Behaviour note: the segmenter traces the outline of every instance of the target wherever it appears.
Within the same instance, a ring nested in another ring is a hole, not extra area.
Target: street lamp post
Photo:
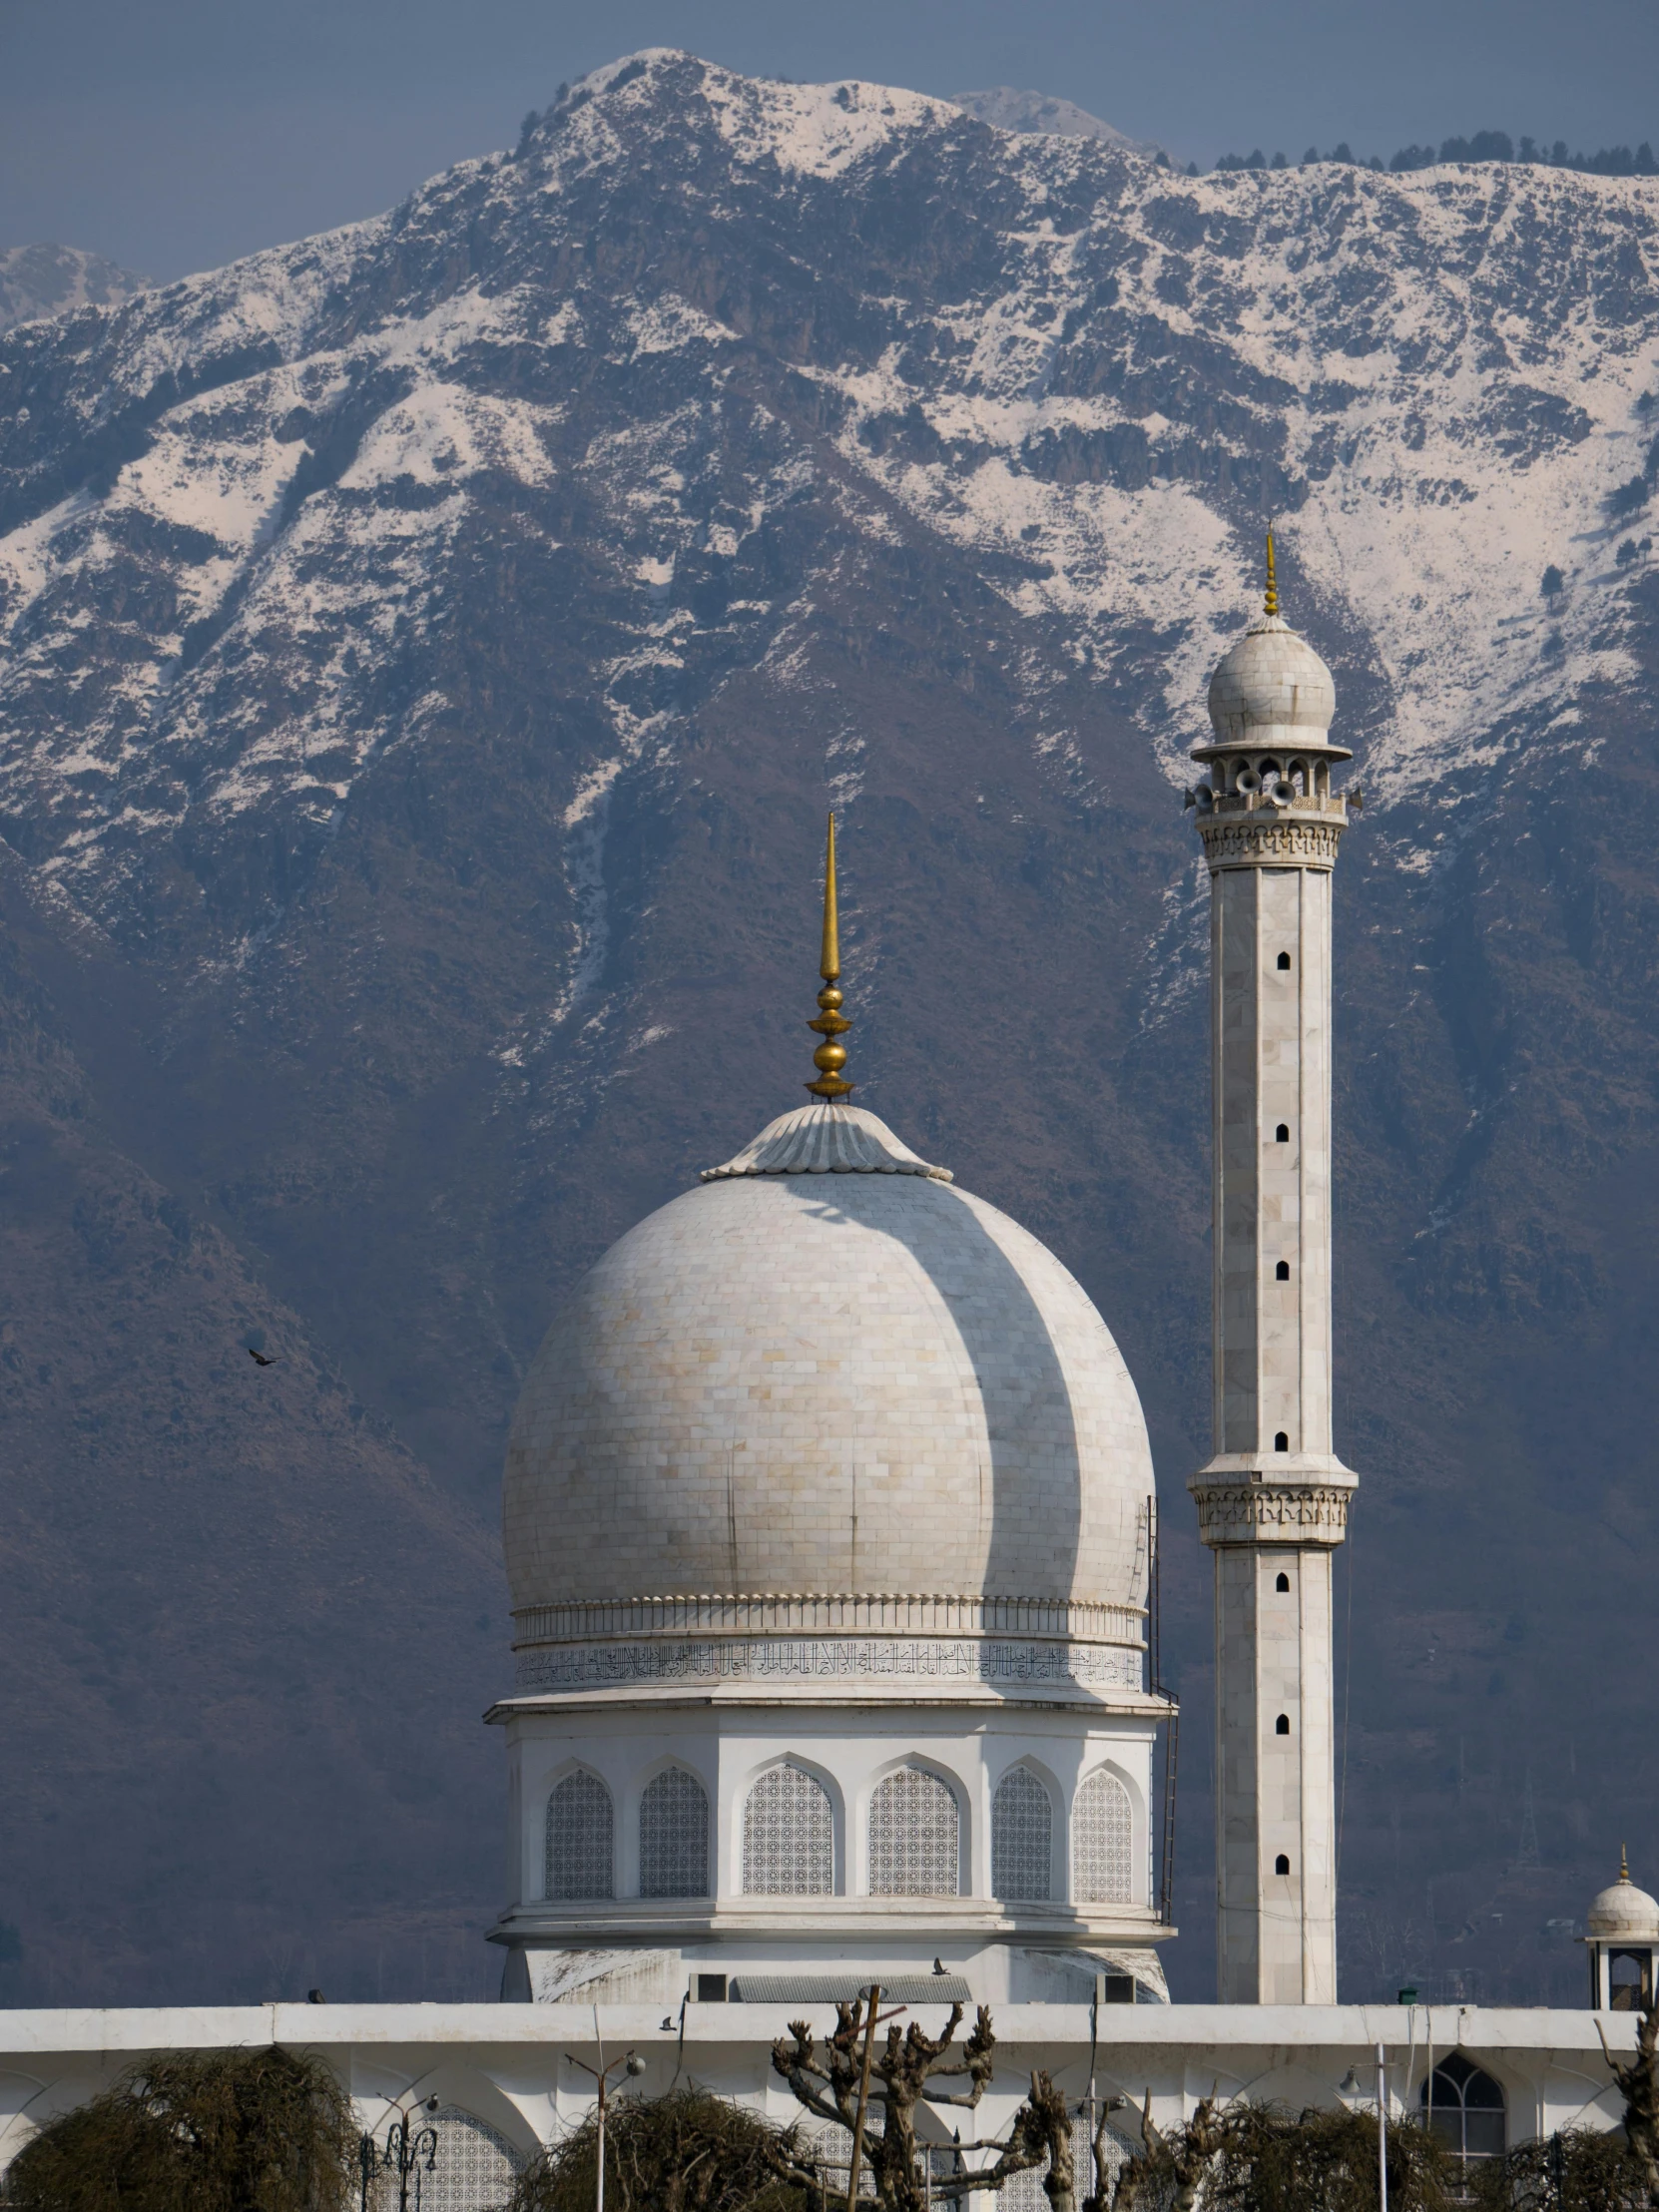
[[[566,2052],[567,2061],[592,2077],[597,2084],[597,2157],[596,2212],[604,2212],[605,2166],[605,2147],[609,2074],[621,2067],[629,2078],[638,2078],[646,2072],[646,2060],[632,2050],[606,2064],[600,2038],[596,2006],[595,2023],[597,2051],[600,2063],[596,2068]]]
[[[370,2187],[377,2172],[398,2174],[398,2212],[408,2212],[410,2176],[424,2159],[426,2172],[434,2171],[439,2138],[435,2129],[427,2123],[411,2129],[412,2113],[397,2106],[397,2115],[388,2130],[384,2147],[377,2146],[371,2132],[364,2132],[359,2138],[359,2163],[361,2175],[360,2212],[369,2212]],[[414,2109],[435,2112],[439,2104],[435,2094]]]

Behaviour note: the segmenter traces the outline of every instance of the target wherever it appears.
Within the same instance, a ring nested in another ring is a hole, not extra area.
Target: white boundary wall
[[[592,2087],[563,2054],[595,2060],[595,2009],[587,2004],[417,2004],[35,2010],[0,2013],[0,2166],[7,2165],[40,2124],[97,2094],[149,2051],[281,2044],[322,2054],[351,2091],[361,2125],[380,2130],[397,2100],[430,2098],[479,2117],[524,2155],[581,2120]],[[1511,2143],[1573,2124],[1611,2129],[1621,2116],[1590,2011],[1475,2007],[1121,2005],[1101,2008],[1097,2075],[1102,2093],[1121,2092],[1139,2106],[1148,2088],[1159,2124],[1177,2124],[1209,2091],[1294,2107],[1340,2104],[1336,2085],[1353,2065],[1369,2088],[1375,2081],[1374,2045],[1386,2044],[1392,2108],[1413,2110],[1428,2064],[1459,2048],[1503,2086]],[[648,2060],[639,2092],[659,2095],[679,2077],[756,2104],[783,2121],[799,2112],[786,2085],[770,2073],[770,2045],[803,2010],[821,2033],[834,2022],[831,2006],[691,2003],[665,2027],[662,2006],[600,2005],[597,2017],[608,2057],[633,2047]],[[1086,2005],[1017,2003],[993,2008],[998,2044],[996,2077],[977,2118],[982,2141],[1004,2130],[1033,2068],[1046,2067],[1070,2097],[1087,2093],[1090,2012]],[[1598,2018],[1614,2051],[1633,2049],[1637,2023],[1630,2013],[1604,2013]],[[946,2143],[959,2113],[943,2113],[923,2131]],[[944,2007],[917,2008],[929,2030],[942,2025]]]

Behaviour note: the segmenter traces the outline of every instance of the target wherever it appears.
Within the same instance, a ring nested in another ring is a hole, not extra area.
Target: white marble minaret
[[[1218,1997],[1226,2003],[1336,2002],[1332,1551],[1344,1538],[1355,1477],[1334,1454],[1332,1431],[1331,1181],[1332,874],[1350,801],[1331,792],[1331,768],[1352,756],[1327,738],[1336,703],[1329,669],[1278,614],[1270,536],[1265,612],[1218,666],[1208,694],[1214,741],[1194,752],[1211,776],[1191,797],[1211,876],[1214,1195],[1213,1457],[1191,1481],[1203,1538],[1216,1554]]]

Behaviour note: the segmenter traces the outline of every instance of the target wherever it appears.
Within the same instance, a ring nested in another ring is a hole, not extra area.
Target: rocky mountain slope
[[[130,297],[144,287],[145,280],[101,255],[48,243],[0,250],[0,332],[22,321],[90,305],[113,305]]]
[[[475,1719],[508,1666],[492,1526],[502,1433],[524,1364],[573,1276],[627,1225],[802,1094],[823,806],[842,811],[848,998],[859,1099],[1057,1247],[1107,1314],[1147,1399],[1165,1492],[1167,1641],[1185,1701],[1178,1992],[1209,1988],[1207,1571],[1181,1484],[1207,1450],[1206,887],[1180,798],[1210,663],[1250,614],[1263,516],[1280,516],[1286,602],[1330,661],[1369,803],[1340,870],[1340,1445],[1362,1475],[1344,1623],[1346,1987],[1575,1996],[1570,1925],[1621,1836],[1659,1873],[1659,1772],[1647,1748],[1659,1132],[1650,790],[1659,597],[1644,514],[1659,464],[1659,185],[1506,165],[1383,177],[1339,166],[1188,180],[1090,139],[1010,135],[899,90],[763,84],[663,51],[595,72],[499,156],[447,172],[386,217],[0,341],[0,789],[7,1004],[2,1403],[14,1593],[4,1749],[31,1780],[0,1815],[1,1914],[24,1932],[18,1990],[269,1994],[302,1936],[325,1987],[441,1992],[484,1970],[463,1942],[490,1918],[501,1815],[495,1748]]]

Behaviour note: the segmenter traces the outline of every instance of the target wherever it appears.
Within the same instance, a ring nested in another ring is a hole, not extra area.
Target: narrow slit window
[[[1291,1731],[1289,1716],[1281,1713],[1276,1720],[1275,1729],[1276,1735],[1289,1737]]]
[[[1289,1282],[1291,1275],[1290,1263],[1284,1259],[1277,1263],[1276,1272],[1276,1280],[1280,1282]]]
[[[1291,954],[1287,951],[1281,951],[1278,956],[1277,966],[1280,971],[1289,971],[1292,965]]]
[[[1277,1452],[1288,1452],[1290,1448],[1288,1432],[1284,1431],[1276,1432],[1274,1447]]]
[[[1285,1123],[1281,1123],[1277,1126],[1276,1141],[1280,1143],[1289,1143],[1291,1139],[1290,1126]]]
[[[1276,1591],[1283,1593],[1290,1593],[1290,1579],[1287,1573],[1282,1572],[1277,1576]]]
[[[1289,1876],[1291,1872],[1291,1863],[1289,1857],[1283,1853],[1276,1858],[1275,1869],[1276,1874],[1280,1876]]]

